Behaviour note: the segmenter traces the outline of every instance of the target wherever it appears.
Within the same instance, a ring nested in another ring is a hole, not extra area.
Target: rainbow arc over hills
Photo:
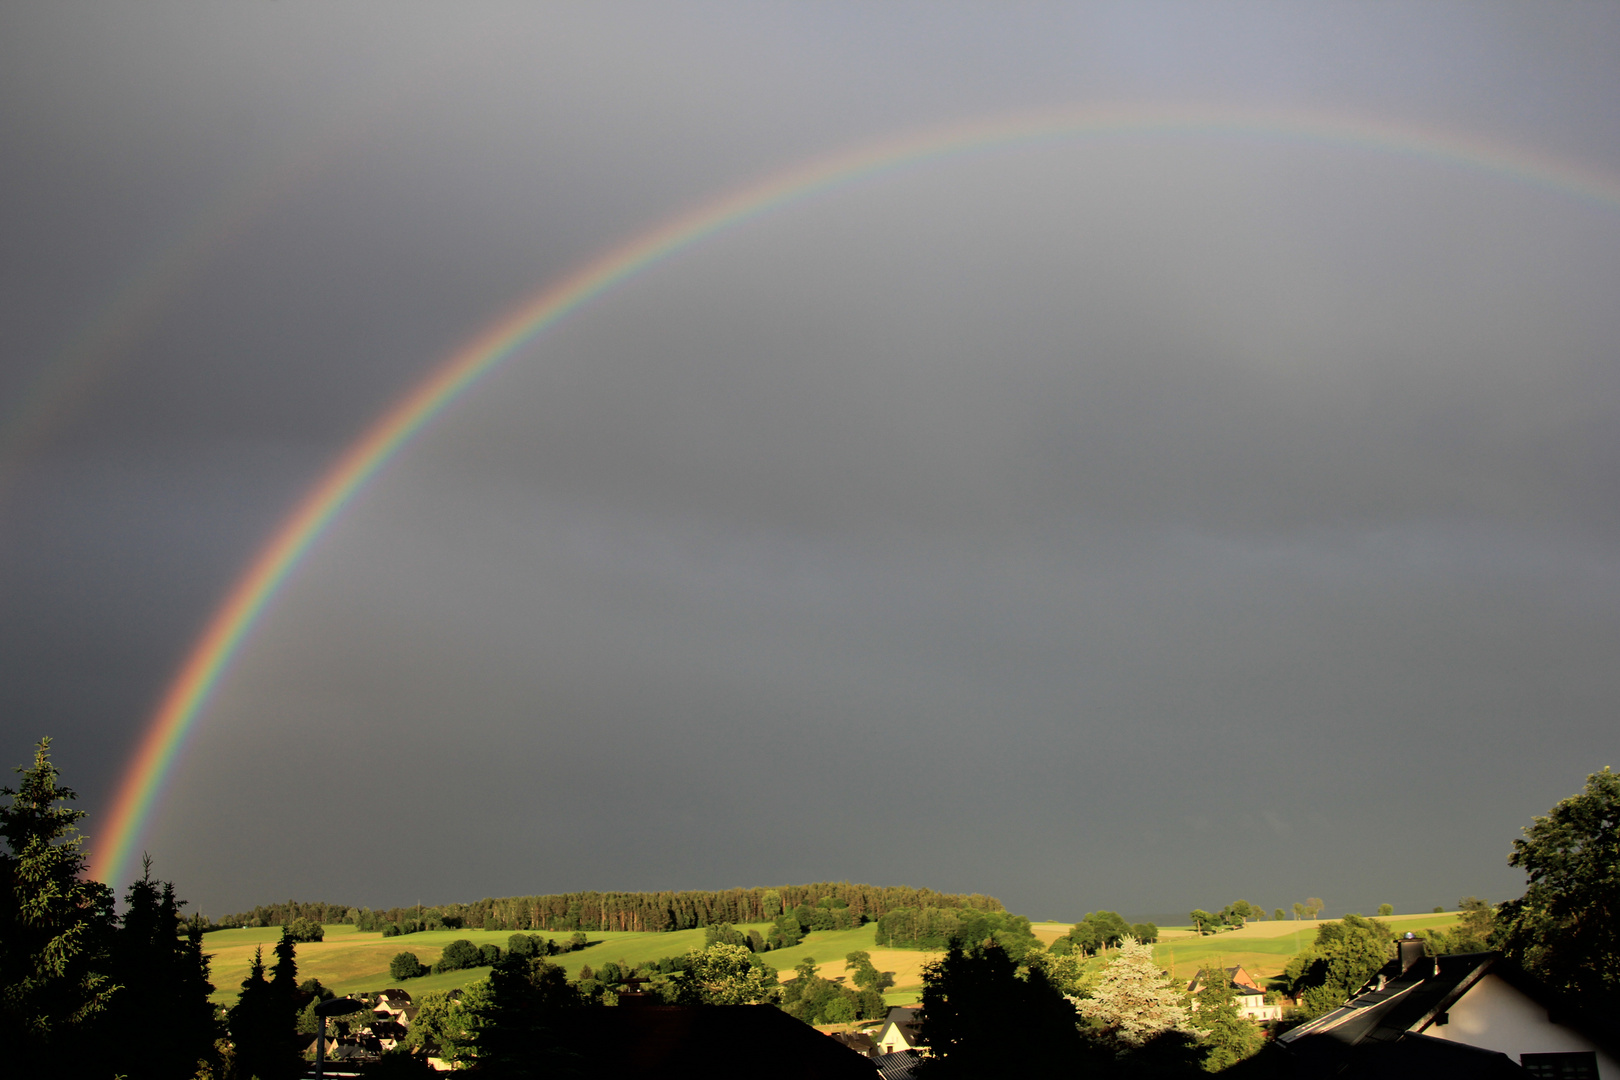
[[[127,879],[149,819],[204,708],[249,634],[303,556],[356,495],[421,430],[478,380],[573,312],[603,297],[617,285],[703,241],[791,204],[901,170],[978,152],[1010,150],[1022,146],[1134,136],[1244,140],[1349,149],[1430,163],[1439,168],[1487,173],[1511,183],[1590,203],[1610,212],[1620,208],[1620,180],[1583,166],[1499,142],[1344,114],[1167,106],[1058,109],[976,120],[915,131],[809,160],[728,192],[612,247],[539,291],[472,337],[373,421],[302,496],[227,593],[163,694],[123,775],[107,830],[93,848],[93,874],[109,884]]]

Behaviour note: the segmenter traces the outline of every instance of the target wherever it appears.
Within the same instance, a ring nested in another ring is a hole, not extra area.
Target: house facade
[[[1282,1020],[1282,1004],[1266,1004],[1266,990],[1241,966],[1224,968],[1236,996],[1239,1013],[1245,1018],[1258,1022]],[[1205,985],[1201,978],[1196,978],[1188,985],[1188,993],[1195,996]]]
[[[1280,1036],[1277,1044],[1290,1053],[1303,1075],[1376,1076],[1417,1068],[1459,1078],[1527,1075],[1552,1080],[1620,1080],[1620,1039],[1612,1021],[1605,1016],[1584,1014],[1559,1001],[1499,954],[1490,952],[1437,957],[1423,956],[1423,942],[1410,939],[1400,942],[1398,958],[1381,970],[1368,987],[1341,1007]]]
[[[884,1024],[875,1041],[880,1053],[887,1054],[920,1048],[918,1037],[920,1030],[920,1007],[895,1007],[890,1009]]]

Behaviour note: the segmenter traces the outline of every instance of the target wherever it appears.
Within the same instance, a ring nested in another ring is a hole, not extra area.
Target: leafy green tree
[[[1393,904],[1383,903],[1378,906],[1377,915],[1381,917],[1393,916],[1394,912]]]
[[[1306,917],[1313,920],[1319,917],[1323,910],[1325,910],[1325,901],[1317,897],[1310,897],[1306,899],[1304,906],[1306,913]]]
[[[1046,953],[1030,957],[1028,966],[1040,968],[1048,981],[1062,993],[1072,997],[1082,997],[1089,992],[1091,978],[1087,968],[1087,956],[1078,950],[1059,953],[1055,949]]]
[[[1083,957],[1089,955],[1102,945],[1097,928],[1091,923],[1083,921],[1072,926],[1068,934],[1054,942],[1051,952],[1057,955],[1065,955],[1071,952]]]
[[[705,928],[705,945],[710,946],[719,943],[748,946],[748,937],[729,923],[724,922],[712,924]]]
[[[779,1000],[781,993],[774,971],[756,959],[745,947],[739,945],[717,944],[704,949],[690,951],[686,970],[681,977],[676,999],[680,1005],[772,1004]]]
[[[1131,934],[1131,927],[1118,913],[1106,910],[1087,914],[1082,921],[1094,928],[1098,942],[1105,949],[1118,944]]]
[[[436,1055],[453,1064],[469,1064],[473,1058],[473,1033],[477,1025],[476,1010],[484,980],[472,984],[462,998],[452,997],[448,991],[429,992],[420,999],[418,1012],[407,1032],[406,1047],[417,1052],[436,1051]]]
[[[1188,916],[1196,931],[1202,935],[1213,933],[1219,921],[1217,916],[1202,909],[1194,909]]]
[[[1221,968],[1206,968],[1197,975],[1201,986],[1194,998],[1193,1022],[1203,1031],[1204,1067],[1207,1072],[1219,1072],[1258,1053],[1264,1043],[1261,1033],[1254,1023],[1241,1015],[1236,990],[1227,972]]]
[[[457,939],[445,946],[440,958],[434,965],[434,971],[440,973],[480,966],[482,959],[481,949],[469,939]]]
[[[1292,907],[1293,913],[1296,920],[1302,919],[1306,918],[1306,909],[1304,904],[1295,901]]]
[[[319,922],[306,918],[299,917],[294,919],[287,927],[293,941],[301,943],[308,942],[321,942],[324,937],[324,929]]]
[[[1288,914],[1281,908],[1276,908],[1273,913],[1274,919],[1278,921],[1284,921]]]
[[[38,743],[32,768],[16,770],[22,775],[18,788],[0,787],[11,803],[0,810],[0,931],[0,1035],[6,1047],[7,1065],[21,1075],[46,1075],[55,1070],[51,1063],[75,1058],[86,1049],[82,1036],[105,1010],[117,986],[97,965],[113,923],[111,890],[91,880],[77,825],[85,812],[57,804],[77,798],[74,791],[58,783],[59,773],[49,758],[50,739]]]
[[[419,977],[428,973],[430,968],[421,963],[415,952],[403,951],[396,954],[390,962],[389,973],[392,980],[403,980]]]
[[[944,1077],[1071,1075],[1088,1051],[1077,1030],[1074,1007],[1048,980],[1038,965],[1023,973],[1006,951],[995,945],[968,948],[953,943],[944,958],[925,967],[920,1038],[931,1054],[930,1073]]]
[[[1544,816],[1537,816],[1514,843],[1508,865],[1525,870],[1528,884],[1524,895],[1499,907],[1497,940],[1505,953],[1558,992],[1594,997],[1620,994],[1620,776],[1606,768],[1588,776],[1584,790],[1559,802]]]
[[[1295,995],[1301,998],[1302,1012],[1307,1018],[1321,1015],[1339,1006],[1362,987],[1392,955],[1393,930],[1386,924],[1353,913],[1336,922],[1327,922],[1319,926],[1312,946],[1289,962],[1283,974],[1291,981]]]
[[[894,985],[894,972],[880,972],[872,962],[869,952],[862,950],[846,954],[846,971],[853,972],[852,979],[854,985],[864,990],[871,990],[880,994],[885,990]]]
[[[1152,922],[1134,924],[1131,928],[1131,936],[1140,941],[1151,944],[1157,941],[1159,936],[1159,928]]]

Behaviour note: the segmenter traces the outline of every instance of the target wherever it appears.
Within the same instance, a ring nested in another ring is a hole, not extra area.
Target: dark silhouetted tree
[[[1074,1007],[1047,979],[1039,967],[1021,974],[1015,961],[999,946],[969,948],[953,943],[944,958],[925,967],[920,1039],[929,1048],[928,1073],[943,1077],[975,1077],[1025,1075],[1070,1075],[1088,1051],[1078,1032]]]
[[[90,880],[77,824],[85,812],[57,804],[77,798],[74,791],[58,783],[59,774],[49,757],[50,739],[39,742],[32,767],[18,770],[22,778],[17,788],[0,788],[11,802],[0,810],[0,983],[0,1042],[4,1042],[8,1068],[22,1076],[55,1072],[50,1063],[77,1058],[89,1049],[83,1035],[107,1008],[117,985],[99,966],[114,923],[110,888]]]
[[[581,1004],[576,989],[568,983],[564,969],[543,959],[526,960],[508,955],[490,971],[488,1003],[481,1009],[473,1039],[477,1073],[500,1080],[528,1080],[583,1076],[583,1058],[565,1043],[566,1010]]]
[[[215,1062],[217,1040],[223,1034],[209,998],[214,989],[208,978],[209,961],[202,951],[202,925],[193,922],[181,936],[180,906],[172,883],[152,880],[150,859],[144,859],[142,878],[131,885],[126,895],[126,911],[113,938],[110,971],[122,988],[114,995],[99,1039],[113,1059],[112,1072],[136,1080],[195,1075],[201,1065]]]
[[[294,1018],[287,1015],[287,1006],[266,978],[261,948],[256,950],[248,976],[242,983],[237,1003],[230,1009],[227,1022],[232,1043],[231,1080],[292,1080],[302,1074],[302,1062],[293,1049]]]

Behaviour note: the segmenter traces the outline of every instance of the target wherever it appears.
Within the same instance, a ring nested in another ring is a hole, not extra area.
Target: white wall
[[[1572,1029],[1549,1022],[1546,1010],[1496,975],[1485,975],[1449,1011],[1448,1023],[1431,1025],[1420,1034],[1501,1052],[1517,1063],[1521,1054],[1581,1051],[1595,1051],[1601,1080],[1620,1080],[1620,1063]]]

